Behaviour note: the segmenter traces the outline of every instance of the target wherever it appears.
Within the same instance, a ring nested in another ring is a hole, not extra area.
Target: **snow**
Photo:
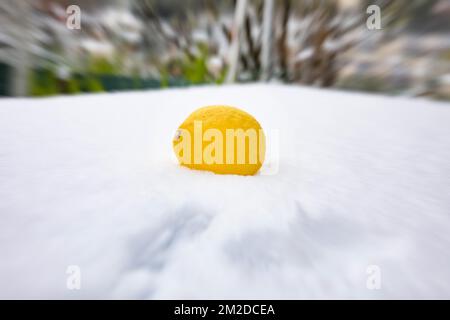
[[[450,298],[450,118],[449,104],[416,99],[396,98],[270,84],[211,87],[35,99],[3,99],[0,105],[0,298],[151,298],[254,298],[292,299],[311,298]],[[198,107],[212,104],[225,104],[237,106],[253,114],[267,131],[276,130],[279,134],[279,170],[273,174],[248,177],[216,175],[179,167],[173,160],[171,141],[174,131],[187,115]],[[68,266],[79,266],[81,273],[81,289],[72,291],[66,287]],[[373,265],[381,270],[380,289],[372,290],[366,287]]]

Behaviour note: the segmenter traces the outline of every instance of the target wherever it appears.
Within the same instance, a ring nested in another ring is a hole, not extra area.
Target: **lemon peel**
[[[264,163],[265,149],[265,135],[261,126],[255,118],[246,112],[237,108],[228,106],[208,106],[198,109],[190,114],[187,118],[179,127],[173,139],[173,148],[180,164],[192,169],[209,171],[220,174],[255,175]]]

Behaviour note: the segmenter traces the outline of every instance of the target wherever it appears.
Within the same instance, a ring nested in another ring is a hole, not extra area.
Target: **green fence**
[[[170,87],[180,87],[189,86],[191,83],[181,78],[170,78],[165,81],[163,79],[151,78],[145,78],[131,77],[115,75],[92,75],[83,77],[88,78],[98,79],[102,86],[105,91],[109,92],[113,91],[134,90],[157,89],[167,86]]]
[[[182,87],[191,85],[191,83],[181,78],[174,78],[170,77],[162,79],[154,78],[144,78],[128,76],[105,74],[91,74],[77,73],[73,74],[67,79],[59,79],[53,70],[45,69],[36,69],[31,73],[30,82],[30,94],[33,96],[44,96],[60,94],[73,94],[85,92],[109,92],[120,91],[137,90],[158,89],[164,87]]]
[[[62,94],[71,94],[95,92],[107,92],[137,90],[159,89],[166,87],[184,87],[192,85],[192,83],[183,78],[170,77],[160,78],[144,78],[128,76],[104,74],[90,74],[74,73],[67,79],[61,79],[57,77],[56,72],[50,69],[35,69],[29,73],[28,92],[30,96],[48,96]],[[12,96],[12,69],[8,64],[0,63],[0,96]]]
[[[0,63],[0,96],[9,96],[12,94],[11,91],[11,68],[8,64]]]

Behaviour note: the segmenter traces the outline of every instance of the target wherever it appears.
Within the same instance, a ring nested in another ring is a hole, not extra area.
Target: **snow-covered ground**
[[[444,103],[346,93],[277,85],[247,85],[34,99],[7,99],[0,102],[0,298],[369,298],[450,298],[450,106]],[[279,170],[276,174],[247,177],[218,175],[181,168],[173,160],[171,141],[174,131],[187,115],[199,106],[227,103],[252,113],[267,131],[279,130]],[[81,272],[81,290],[67,290],[67,267],[77,265]],[[372,291],[366,282],[378,275],[379,270],[381,289]]]

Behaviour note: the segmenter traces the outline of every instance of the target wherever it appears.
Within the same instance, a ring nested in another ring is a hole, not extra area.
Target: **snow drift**
[[[0,298],[274,298],[450,298],[450,107],[442,103],[275,85],[246,85],[35,99],[7,99],[0,102]],[[198,107],[212,104],[228,104],[250,111],[266,130],[276,129],[279,133],[279,171],[275,174],[249,177],[220,175],[181,168],[173,160],[171,141],[174,131],[186,116]],[[77,265],[81,272],[81,289],[67,289],[67,267]],[[379,267],[381,287],[376,291],[367,287],[371,265]]]

